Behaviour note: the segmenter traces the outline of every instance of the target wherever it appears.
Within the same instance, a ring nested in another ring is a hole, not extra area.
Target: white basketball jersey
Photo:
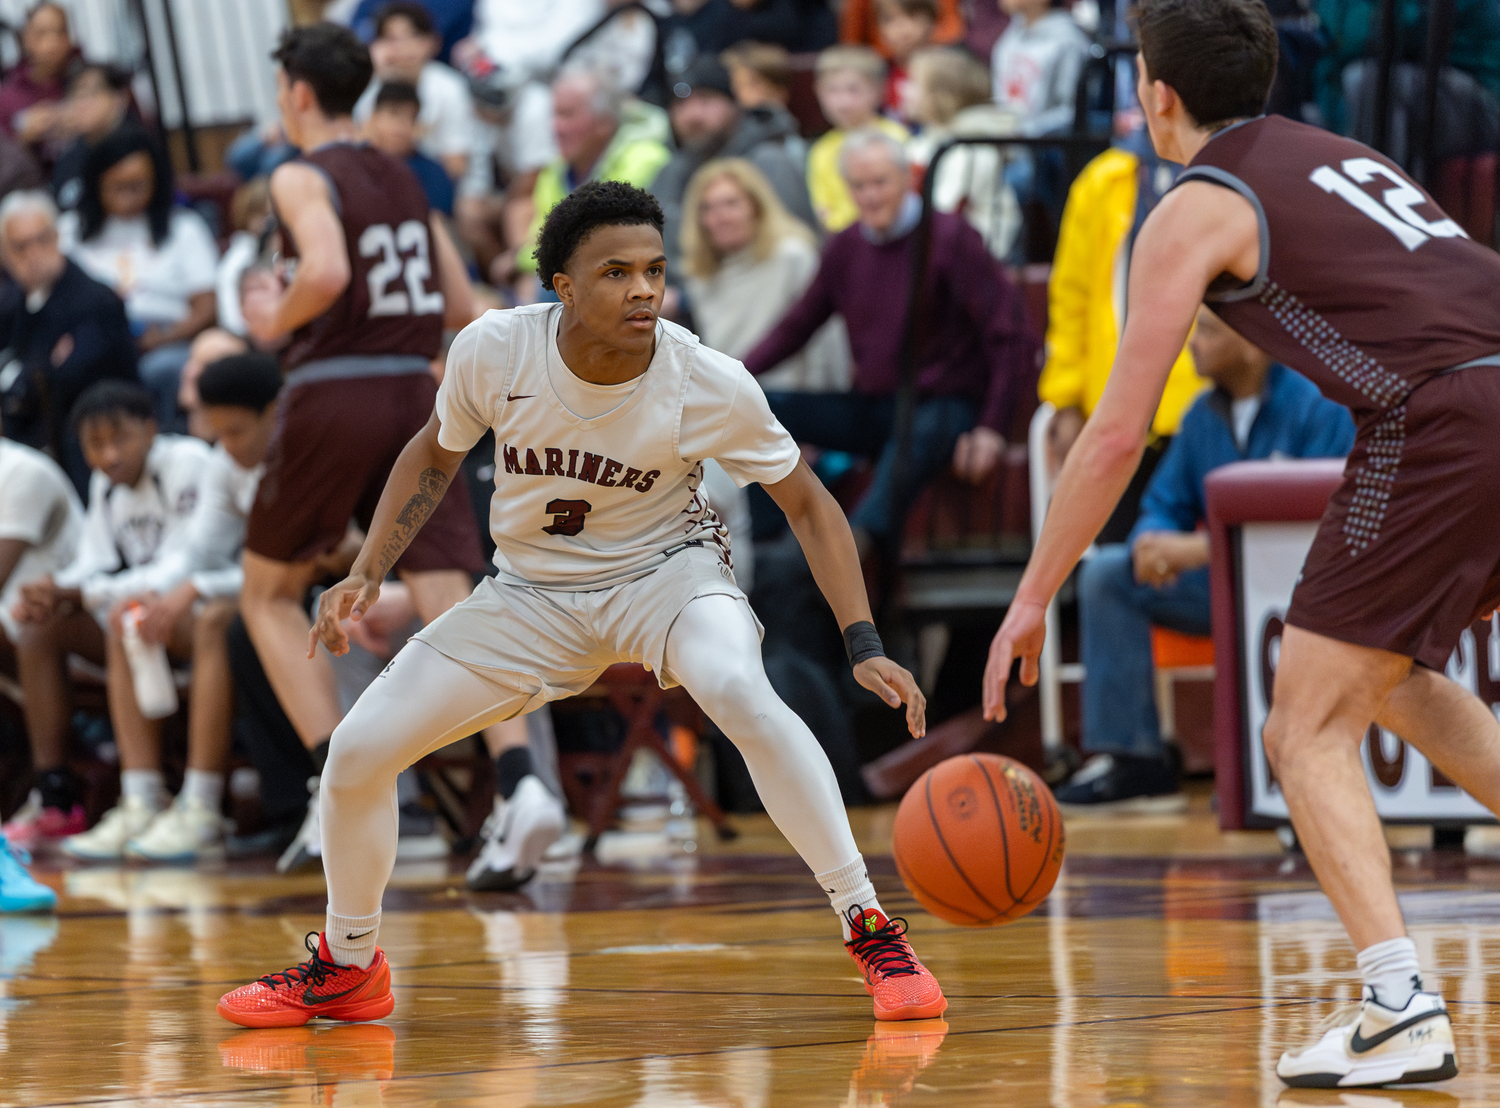
[[[501,581],[564,590],[591,590],[619,584],[653,570],[687,542],[714,548],[731,567],[728,533],[711,508],[703,484],[702,460],[715,457],[739,485],[778,482],[793,471],[800,455],[797,446],[772,414],[758,385],[739,362],[702,346],[694,335],[673,323],[658,322],[655,354],[639,385],[615,409],[589,420],[568,409],[551,382],[556,374],[571,374],[557,351],[556,336],[562,305],[546,304],[486,313],[454,339],[436,406],[443,448],[466,452],[491,428],[496,437],[495,484],[489,519]]]

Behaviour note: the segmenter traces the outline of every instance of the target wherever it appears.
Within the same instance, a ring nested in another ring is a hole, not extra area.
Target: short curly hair
[[[658,202],[650,193],[624,182],[614,181],[594,181],[580,186],[556,205],[545,219],[535,252],[539,277],[544,288],[552,289],[554,275],[563,270],[582,242],[598,227],[651,225],[661,234],[664,227],[664,215]]]

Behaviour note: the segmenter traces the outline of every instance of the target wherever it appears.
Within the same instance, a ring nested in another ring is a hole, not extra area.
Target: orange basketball
[[[973,753],[949,759],[927,771],[904,795],[894,825],[893,852],[900,877],[925,910],[951,923],[970,926],[998,925],[1022,917],[1044,900],[1055,883],[1064,854],[1064,828],[1054,797],[1045,783],[1027,767],[1007,757]]]

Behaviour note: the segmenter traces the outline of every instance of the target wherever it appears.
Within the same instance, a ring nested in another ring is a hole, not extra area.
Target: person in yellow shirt
[[[833,126],[809,149],[807,170],[809,195],[821,229],[831,235],[855,223],[859,213],[841,172],[839,157],[846,135],[867,127],[877,127],[904,144],[910,135],[902,125],[878,114],[885,94],[886,63],[875,50],[867,46],[837,45],[820,52],[815,69],[815,90],[822,113]]]
[[[1049,283],[1049,313],[1045,364],[1038,386],[1039,398],[1058,408],[1049,433],[1049,464],[1056,473],[1102,393],[1111,370],[1124,321],[1130,248],[1147,214],[1173,182],[1180,167],[1158,160],[1147,141],[1134,136],[1091,160],[1069,188]],[[1197,374],[1190,352],[1185,346],[1173,367],[1152,426],[1152,439],[1133,481],[1099,537],[1100,542],[1122,542],[1133,526],[1143,490],[1188,407],[1207,382]]]

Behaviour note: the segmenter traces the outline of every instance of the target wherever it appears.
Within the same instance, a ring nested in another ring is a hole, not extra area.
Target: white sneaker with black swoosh
[[[1365,987],[1362,1004],[1329,1017],[1317,1042],[1299,1053],[1283,1053],[1277,1067],[1277,1075],[1290,1086],[1313,1088],[1361,1087],[1430,1082],[1449,1079],[1458,1073],[1452,1029],[1442,996],[1431,992],[1415,992],[1402,1010],[1394,1010],[1378,1002],[1372,989]]]

